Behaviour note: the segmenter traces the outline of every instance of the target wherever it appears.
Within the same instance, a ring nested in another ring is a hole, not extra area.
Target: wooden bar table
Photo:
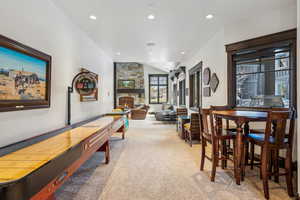
[[[244,146],[243,139],[243,124],[244,126],[244,132],[249,132],[249,127],[248,123],[251,122],[267,121],[267,112],[259,111],[244,111],[228,110],[226,111],[212,111],[215,116],[216,124],[218,128],[216,129],[219,130],[221,129],[219,128],[222,123],[222,119],[225,119],[230,120],[235,122],[237,127],[236,140],[235,156],[234,160],[236,184],[240,185],[240,180],[241,182],[242,173],[243,151]]]

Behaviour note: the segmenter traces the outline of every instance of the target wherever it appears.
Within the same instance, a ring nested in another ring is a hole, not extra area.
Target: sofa
[[[158,112],[155,113],[155,117],[157,121],[176,121],[177,116],[176,115],[176,111],[174,110],[174,106],[169,104],[163,104],[162,106],[162,110]]]

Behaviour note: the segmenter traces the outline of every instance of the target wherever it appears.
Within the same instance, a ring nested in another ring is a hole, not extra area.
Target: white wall
[[[216,93],[212,93],[212,97],[203,97],[203,107],[208,107],[211,105],[223,105],[227,104],[227,57],[225,49],[225,45],[231,43],[253,38],[286,30],[295,28],[297,23],[297,11],[295,5],[291,5],[283,8],[282,6],[280,10],[267,10],[263,16],[254,14],[252,18],[248,18],[247,20],[231,22],[230,24],[225,24],[208,40],[204,46],[202,46],[196,54],[188,58],[181,63],[181,66],[187,66],[187,71],[201,61],[203,61],[203,68],[208,67],[210,68],[212,73],[216,73],[220,81],[220,83]],[[186,103],[189,103],[188,99]]]
[[[147,64],[143,64],[144,68],[144,72],[145,94],[145,104],[149,105],[150,107],[149,113],[150,112],[156,112],[161,110],[162,106],[162,104],[149,104],[149,74],[168,74],[168,73],[164,71],[157,68],[150,66],[152,65]],[[170,82],[169,84],[169,101],[170,99]]]
[[[113,99],[112,95],[113,89],[113,61],[100,49],[64,15],[62,11],[56,7],[51,0],[28,0],[24,1],[16,0],[1,0],[0,13],[0,34],[1,34],[44,52],[52,56],[52,71],[51,108],[26,111],[10,112],[0,113],[0,119],[1,135],[0,146],[4,146],[48,131],[63,127],[65,125],[67,113],[66,106],[67,101],[66,96],[67,87],[70,83],[74,75],[79,72],[80,67],[84,67],[99,74],[100,81],[99,86],[99,102],[80,103],[78,95],[74,93],[72,104],[72,123],[79,121],[110,111],[113,106]]]

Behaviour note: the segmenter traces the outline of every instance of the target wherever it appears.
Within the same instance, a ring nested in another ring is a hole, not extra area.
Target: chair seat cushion
[[[265,136],[264,134],[256,133],[252,133],[248,134],[247,138],[248,136],[248,138],[258,142],[264,142]],[[275,138],[272,136],[270,136],[269,142],[271,143],[275,143]],[[285,138],[284,141],[286,143],[288,142],[288,138]]]
[[[186,123],[185,125],[184,123],[184,128],[188,130],[190,130],[191,124],[190,123]]]

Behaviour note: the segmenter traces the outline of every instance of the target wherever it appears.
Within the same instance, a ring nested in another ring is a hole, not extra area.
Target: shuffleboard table
[[[94,121],[90,122],[78,127],[64,132],[37,143],[0,157],[0,200],[50,200],[55,199],[54,193],[75,171],[97,151],[104,151],[107,165],[110,159],[109,138],[115,132],[120,131],[125,131],[124,122],[122,117],[105,116]]]

